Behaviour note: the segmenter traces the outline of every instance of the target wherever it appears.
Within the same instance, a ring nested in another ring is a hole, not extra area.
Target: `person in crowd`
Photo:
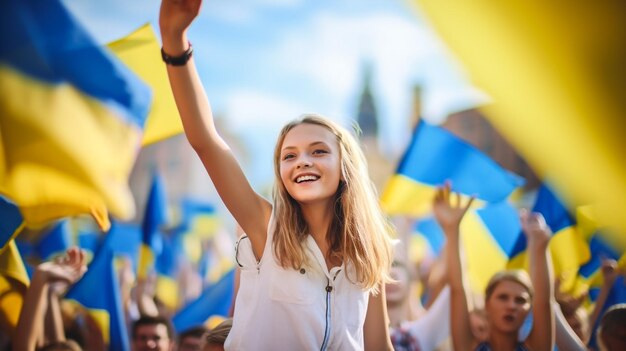
[[[527,251],[530,257],[530,278],[525,271],[503,271],[496,274],[488,283],[485,294],[485,311],[489,333],[486,341],[480,342],[474,335],[470,327],[467,286],[465,282],[465,270],[461,262],[460,223],[474,199],[463,202],[459,193],[456,197],[456,201],[452,201],[451,184],[447,183],[438,188],[433,207],[435,217],[445,233],[448,253],[447,260],[451,300],[451,334],[454,350],[494,350],[509,351],[518,350],[551,351],[554,346],[554,319],[551,268],[547,249],[550,236],[550,230],[541,214],[522,211],[520,217],[523,231],[527,239]],[[518,340],[520,329],[532,309],[533,325],[529,334],[522,342]]]
[[[36,268],[25,296],[13,342],[13,350],[33,350],[44,347],[48,344],[53,344],[61,346],[74,347],[79,346],[75,343],[68,342],[65,337],[59,303],[59,297],[67,291],[69,286],[73,284],[81,278],[87,270],[85,257],[85,253],[77,247],[72,247],[67,250],[64,255],[58,257],[53,260],[41,263]],[[50,313],[50,318],[46,329],[46,313]]]
[[[162,57],[166,64],[170,83],[188,140],[198,155],[225,205],[246,234],[237,244],[239,252],[248,251],[253,257],[252,262],[240,262],[241,274],[232,327],[225,344],[225,349],[275,350],[288,349],[391,350],[384,286],[388,280],[391,263],[391,227],[381,210],[371,181],[369,177],[363,152],[350,132],[325,118],[310,114],[286,125],[279,134],[274,153],[275,186],[272,203],[253,190],[232,152],[216,129],[210,105],[195,67],[191,44],[187,36],[189,26],[199,13],[202,0],[162,0],[159,22],[162,40]]]
[[[208,331],[208,328],[204,326],[197,326],[184,331],[178,335],[177,342],[177,351],[201,351],[204,344],[204,340],[205,336]]]
[[[233,318],[228,318],[223,321],[214,328],[208,333],[206,334],[204,347],[203,351],[224,351],[224,344],[229,334],[232,327]]]
[[[617,304],[610,307],[601,318],[597,332],[598,346],[600,351],[617,351],[626,350],[626,304]]]
[[[433,286],[437,292],[433,302],[428,309],[424,309],[419,300],[412,302],[411,285],[413,273],[409,269],[408,254],[402,242],[397,241],[394,246],[394,261],[392,266],[391,275],[394,281],[385,284],[386,296],[386,301],[390,319],[390,335],[395,351],[404,351],[433,350],[449,336],[449,290],[443,281],[443,288],[439,288],[439,282],[434,282]],[[418,309],[413,308],[417,303]]]
[[[160,351],[171,351],[175,350],[175,336],[173,327],[170,320],[162,316],[143,316],[132,323],[131,332],[131,342],[133,351],[145,351],[149,350]]]

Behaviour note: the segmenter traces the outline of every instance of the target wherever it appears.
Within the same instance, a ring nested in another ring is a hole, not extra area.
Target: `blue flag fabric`
[[[54,254],[64,253],[68,248],[72,246],[72,242],[70,224],[68,220],[62,220],[53,226],[53,228],[43,235],[36,245],[35,251],[42,260],[49,260]]]
[[[4,197],[0,196],[0,253],[4,249],[7,244],[16,236],[23,227],[23,219],[18,207]]]
[[[212,315],[227,316],[230,309],[234,292],[234,269],[222,277],[218,282],[206,288],[198,298],[190,303],[173,316],[172,320],[174,327],[177,332],[183,331],[195,326],[203,325]]]
[[[73,285],[64,298],[74,300],[90,311],[102,329],[103,335],[109,346],[109,350],[130,350],[127,330],[124,317],[117,274],[114,265],[114,256],[112,251],[105,243],[102,247],[96,254],[86,273],[80,281]]]
[[[390,180],[384,189],[381,199],[382,205],[387,213],[421,216],[429,212],[436,187],[449,180],[452,186],[452,190],[468,196],[474,196],[486,203],[496,203],[504,201],[514,190],[523,184],[522,178],[504,169],[486,155],[476,148],[443,128],[429,124],[421,120],[416,128],[411,141],[397,169],[396,173]]]
[[[163,237],[161,232],[161,228],[167,221],[167,200],[162,178],[156,171],[153,178],[145,208],[142,224],[142,240],[139,253],[138,274],[138,278],[145,278],[150,270],[153,268],[157,258],[161,253],[163,249]]]

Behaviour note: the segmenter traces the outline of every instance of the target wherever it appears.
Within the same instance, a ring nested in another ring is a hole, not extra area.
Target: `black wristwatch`
[[[189,42],[189,46],[187,50],[182,54],[179,56],[171,56],[165,53],[165,52],[162,47],[161,50],[162,59],[166,64],[174,66],[184,66],[188,62],[192,55],[193,51],[193,49],[191,43]]]

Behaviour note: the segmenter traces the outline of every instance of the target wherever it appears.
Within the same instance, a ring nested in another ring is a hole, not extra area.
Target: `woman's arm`
[[[602,261],[601,269],[603,280],[599,293],[594,305],[593,310],[589,317],[588,324],[589,331],[587,334],[585,342],[588,343],[591,339],[592,334],[605,304],[612,287],[619,273],[617,267],[617,260],[603,258]]]
[[[77,281],[85,273],[86,269],[84,253],[76,247],[69,249],[63,259],[52,262],[45,262],[37,266],[30,286],[26,294],[16,330],[14,338],[15,342],[13,346],[15,350],[35,350],[38,340],[43,340],[45,315],[48,307],[48,298],[51,288],[51,283],[59,283],[61,287],[55,285],[55,289],[64,290],[71,284]]]
[[[555,325],[553,305],[553,283],[552,270],[548,248],[551,232],[545,221],[544,217],[539,213],[530,213],[523,209],[520,215],[522,229],[527,238],[527,251],[529,255],[530,267],[530,275],[535,293],[533,300],[532,315],[533,313],[533,325],[530,333],[526,341],[529,349],[540,351],[542,350],[549,351],[553,350],[555,337]]]
[[[586,351],[587,349],[583,342],[576,334],[571,328],[561,310],[560,306],[555,302],[553,308],[555,312],[556,326],[556,345],[559,350],[578,351]]]
[[[473,197],[464,205],[461,204],[461,199],[459,194],[457,194],[457,205],[453,206],[450,198],[451,194],[450,184],[446,183],[443,187],[438,188],[434,201],[433,208],[436,219],[442,228],[446,236],[448,278],[450,289],[450,329],[454,350],[470,350],[477,343],[471,331],[464,270],[461,261],[460,230],[460,222],[473,201]]]
[[[384,287],[381,287],[376,295],[370,293],[364,328],[364,342],[366,351],[373,351],[384,350],[393,351],[389,331],[389,318],[387,312],[385,291]]]
[[[166,65],[170,84],[183,125],[187,139],[200,158],[222,200],[235,219],[244,230],[249,235],[255,255],[260,258],[264,247],[271,208],[270,204],[253,190],[229,147],[216,130],[211,108],[198,74],[192,57],[185,65],[180,66]],[[162,0],[159,21],[163,45],[163,51],[170,56],[180,56],[188,49],[187,30],[199,13],[202,0]]]

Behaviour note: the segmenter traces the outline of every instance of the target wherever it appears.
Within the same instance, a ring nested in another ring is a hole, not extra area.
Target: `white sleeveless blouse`
[[[236,246],[236,258],[241,270],[240,283],[236,302],[232,328],[225,343],[225,350],[363,350],[363,329],[369,298],[369,292],[350,282],[346,276],[345,265],[335,267],[328,271],[325,260],[314,239],[309,235],[305,242],[309,265],[298,270],[281,268],[275,257],[272,245],[274,224],[273,215],[268,230],[267,240],[261,260],[257,265],[249,239],[245,236],[238,240]],[[354,270],[348,267],[350,277],[355,277]]]

